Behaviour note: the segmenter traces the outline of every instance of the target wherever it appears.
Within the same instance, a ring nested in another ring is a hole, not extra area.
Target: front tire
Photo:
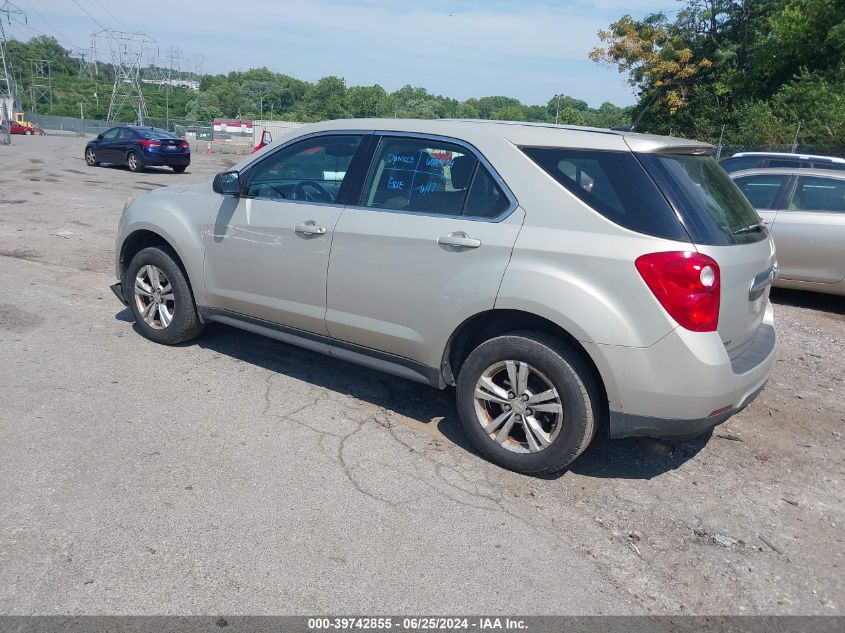
[[[481,454],[495,464],[520,473],[535,475],[547,475],[564,469],[586,449],[596,432],[602,412],[600,386],[587,362],[572,347],[553,337],[533,332],[514,332],[485,341],[469,355],[460,370],[456,393],[458,412],[466,435]]]
[[[176,261],[176,255],[167,247],[148,247],[137,253],[131,261],[126,273],[124,291],[137,325],[143,336],[157,343],[172,345],[191,340],[200,334],[203,328],[198,316],[192,293],[183,270]]]
[[[139,172],[143,171],[144,167],[143,162],[139,155],[135,152],[130,152],[127,157],[127,165],[130,171],[135,172]]]
[[[85,152],[85,160],[88,166],[94,167],[99,166],[100,162],[97,160],[95,150],[92,148],[87,148]]]

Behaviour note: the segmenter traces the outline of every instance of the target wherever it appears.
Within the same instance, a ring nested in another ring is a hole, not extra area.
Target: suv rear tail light
[[[665,310],[683,327],[689,330],[699,332],[715,331],[718,325],[720,302],[720,270],[718,264],[711,257],[695,252],[681,251],[646,254],[636,259],[635,265],[643,279]]]
[[[179,144],[180,147],[185,148],[189,148],[189,143],[185,140],[181,140]]]
[[[160,147],[161,145],[160,141],[154,140],[148,140],[139,140],[138,143],[141,146],[145,148],[156,147]]]

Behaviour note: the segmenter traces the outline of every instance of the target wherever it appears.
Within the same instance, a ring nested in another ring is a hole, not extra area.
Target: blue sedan
[[[175,173],[183,173],[190,163],[190,148],[188,142],[165,130],[151,127],[131,126],[121,126],[112,128],[101,134],[87,144],[85,150],[85,160],[89,166],[97,166],[101,164],[126,165],[132,172],[139,172],[149,166],[167,166],[172,168]]]

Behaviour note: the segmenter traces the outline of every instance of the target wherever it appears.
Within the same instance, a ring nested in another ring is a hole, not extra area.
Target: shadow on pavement
[[[773,303],[822,311],[837,315],[845,315],[845,297],[836,295],[805,291],[780,288],[772,288],[770,298]]]
[[[439,390],[306,350],[235,328],[216,323],[208,325],[200,338],[183,345],[195,345],[268,370],[362,400],[435,429],[449,441],[470,453],[478,455],[463,433],[454,403],[454,389]],[[647,438],[611,440],[601,430],[588,449],[574,462],[569,470],[585,476],[603,478],[649,479],[675,469],[694,456],[705,446],[710,437],[709,433],[692,440],[666,442]],[[118,320],[132,322],[131,312],[126,308],[114,316]],[[568,471],[564,471],[543,479],[557,479]]]

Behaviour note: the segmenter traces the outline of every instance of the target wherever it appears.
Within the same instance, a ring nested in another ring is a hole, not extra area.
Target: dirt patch
[[[36,251],[28,249],[8,249],[0,248],[0,256],[26,260],[33,260],[41,255]]]
[[[0,304],[0,330],[11,331],[21,333],[35,329],[44,321],[43,317],[8,304]]]
[[[27,202],[28,202],[28,200],[22,199],[0,199],[0,204],[23,204]]]
[[[28,162],[35,164],[43,164],[45,161],[43,159],[33,158],[28,160],[30,161]]]
[[[66,173],[80,174],[84,174],[85,172],[73,169],[64,169],[66,170],[62,170]]]

